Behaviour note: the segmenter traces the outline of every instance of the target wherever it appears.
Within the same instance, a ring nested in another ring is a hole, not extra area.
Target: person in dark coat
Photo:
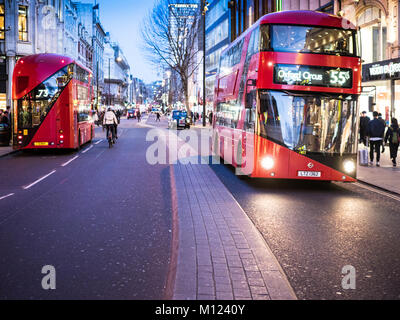
[[[382,118],[382,114],[380,112],[378,115],[378,120],[381,121],[385,128],[386,128],[387,124],[386,126],[386,121]],[[385,150],[384,145],[382,142],[382,152],[383,154]],[[384,137],[385,136],[381,137],[384,138]]]
[[[391,120],[391,124],[386,133],[385,138],[385,142],[386,144],[389,140],[390,155],[394,167],[396,167],[396,160],[399,146],[400,138],[400,130],[397,119],[396,118],[392,118]]]
[[[366,147],[367,143],[367,133],[368,123],[370,122],[370,118],[366,115],[366,111],[364,111],[361,113],[360,120],[360,130],[359,128],[360,136],[360,142],[364,144]]]
[[[373,114],[374,119],[368,123],[367,131],[368,137],[369,135],[370,147],[370,165],[374,164],[373,163],[374,157],[374,150],[377,154],[376,159],[376,166],[379,167],[380,165],[380,148],[382,145],[384,134],[385,129],[385,125],[378,118],[378,112],[374,111]]]
[[[10,124],[8,113],[8,111],[5,111],[2,115],[0,121],[1,124],[5,124],[9,126]]]

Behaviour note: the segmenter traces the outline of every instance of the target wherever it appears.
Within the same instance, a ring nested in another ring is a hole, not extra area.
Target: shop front
[[[8,76],[6,70],[6,64],[4,59],[0,59],[0,110],[6,111],[7,101],[6,94],[7,82]]]
[[[367,64],[363,64],[362,81],[362,93],[360,99],[360,112],[366,111],[369,117],[372,118],[372,112],[375,111],[380,112],[388,125],[392,116],[400,120],[400,58],[396,58]]]

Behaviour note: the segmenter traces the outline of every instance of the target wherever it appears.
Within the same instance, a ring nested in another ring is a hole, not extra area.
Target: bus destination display
[[[329,67],[313,66],[297,65],[277,64],[274,68],[274,83],[279,84],[309,86],[317,86],[341,88],[352,88],[352,81],[353,75],[351,69]]]

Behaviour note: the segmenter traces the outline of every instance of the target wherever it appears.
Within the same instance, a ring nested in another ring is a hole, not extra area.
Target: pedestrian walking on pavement
[[[381,121],[385,128],[387,127],[385,126],[387,126],[385,121],[382,117],[382,115],[380,112],[378,115],[378,120]],[[384,145],[382,142],[382,152],[383,154],[385,150]],[[382,138],[384,139],[384,134]]]
[[[137,112],[137,118],[138,122],[141,122],[141,113],[139,109]]]
[[[158,111],[156,114],[156,123],[157,121],[160,122],[160,114]]]
[[[385,142],[386,144],[389,140],[390,156],[394,167],[396,167],[397,163],[396,162],[397,155],[400,142],[400,130],[397,119],[396,118],[392,118],[390,128],[389,126],[385,136]]]
[[[368,123],[370,122],[370,118],[365,114],[367,114],[365,110],[361,113],[360,120],[360,127],[359,131],[360,135],[360,143],[363,143],[365,147],[366,145],[367,147],[367,133]]]
[[[367,133],[369,137],[370,145],[370,165],[373,165],[374,157],[374,152],[376,152],[376,166],[379,167],[380,165],[380,155],[381,151],[380,148],[382,145],[385,128],[385,125],[378,118],[378,112],[374,111],[373,114],[374,119],[368,123],[368,128]]]

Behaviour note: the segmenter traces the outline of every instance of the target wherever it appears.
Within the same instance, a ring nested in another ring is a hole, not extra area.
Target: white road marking
[[[27,186],[26,186],[22,188],[26,190],[29,189],[38,183],[47,178],[56,172],[56,170],[53,170],[53,171],[46,175],[40,178],[34,182]]]
[[[93,148],[93,145],[91,146],[90,147],[83,151],[82,150],[82,154],[83,154],[87,152]]]
[[[357,186],[365,189],[379,194],[384,196],[388,197],[397,201],[400,201],[400,197],[393,195],[387,192],[376,189],[360,183],[355,183]]]
[[[93,144],[95,144],[96,145],[102,142],[104,140],[102,139],[100,140]]]
[[[1,197],[0,196],[0,200],[2,200],[6,198],[10,197],[14,195],[14,193],[11,193],[5,196]]]
[[[60,166],[64,167],[67,166],[69,164],[73,161],[77,159],[79,156],[75,156],[75,157],[71,159],[65,163]]]

